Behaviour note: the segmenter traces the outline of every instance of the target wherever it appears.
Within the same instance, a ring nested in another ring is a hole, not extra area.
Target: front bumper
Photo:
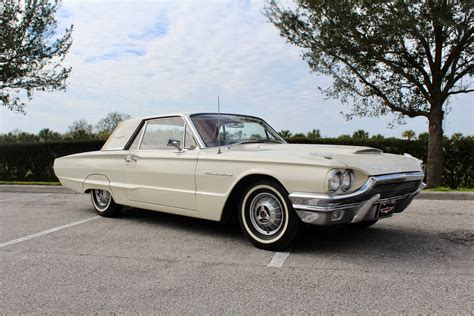
[[[376,176],[372,176],[356,191],[348,194],[340,195],[332,195],[311,193],[297,192],[291,193],[289,197],[297,214],[303,222],[316,225],[327,225],[347,223],[354,223],[380,219],[379,206],[384,203],[391,202],[396,202],[392,213],[399,213],[405,210],[412,201],[426,185],[422,181],[425,175],[421,172],[410,172]]]

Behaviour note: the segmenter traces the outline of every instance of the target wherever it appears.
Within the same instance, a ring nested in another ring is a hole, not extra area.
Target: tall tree
[[[46,142],[57,141],[61,140],[61,134],[52,130],[48,128],[43,128],[45,129],[41,129],[38,134],[38,137],[41,142]]]
[[[362,129],[355,131],[352,136],[352,138],[357,139],[368,139],[369,137],[369,133]]]
[[[411,130],[407,130],[402,133],[402,137],[408,140],[412,140],[416,138],[416,134],[415,131]]]
[[[441,185],[443,165],[443,122],[449,97],[457,94],[474,92],[470,85],[471,81],[462,79],[474,74],[474,1],[460,0],[393,1],[354,1],[349,4],[345,1],[321,0],[296,0],[296,9],[285,8],[272,0],[266,7],[266,15],[289,42],[303,49],[303,57],[313,71],[332,76],[334,80],[333,86],[323,90],[327,96],[338,98],[344,103],[352,101],[353,109],[347,116],[376,116],[393,113],[398,121],[419,116],[426,117],[429,123],[428,168],[428,185],[432,187]]]
[[[321,133],[319,129],[313,129],[307,133],[307,138],[314,139],[321,138]]]
[[[377,134],[370,137],[372,138],[369,139],[374,140],[382,140],[386,138],[381,134]]]
[[[58,0],[49,1],[35,0],[16,1],[12,0],[5,0],[0,7],[1,19],[0,46],[0,98],[2,105],[13,111],[24,113],[25,97],[31,101],[34,91],[45,91],[64,90],[66,86],[66,80],[71,72],[71,68],[63,67],[61,64],[72,43],[71,35],[73,26],[67,27],[61,36],[56,33],[57,23],[55,15],[59,5]]]
[[[292,135],[292,133],[288,130],[281,130],[279,133],[280,136],[285,139],[289,139]]]
[[[86,140],[94,138],[93,129],[93,125],[88,123],[86,119],[75,120],[68,128],[68,131],[67,136],[68,136],[75,140]]]
[[[112,112],[108,114],[107,113],[106,117],[99,121],[96,126],[96,130],[98,131],[99,137],[104,138],[108,137],[113,131],[117,126],[119,123],[130,118],[131,118],[131,116],[127,114],[118,112]]]

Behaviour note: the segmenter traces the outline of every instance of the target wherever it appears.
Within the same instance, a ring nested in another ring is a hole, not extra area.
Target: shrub
[[[445,161],[443,173],[443,185],[455,189],[461,187],[470,188],[474,188],[474,139],[471,137],[457,139],[453,138],[444,140],[444,147]],[[316,144],[330,144],[343,145],[366,146],[380,149],[387,153],[402,154],[407,153],[427,163],[427,151],[428,143],[427,139],[417,140],[405,140],[393,138],[377,139],[330,138],[313,139],[309,139],[305,137],[292,137],[286,140],[291,143]]]
[[[5,181],[58,181],[54,174],[52,167],[55,158],[64,156],[76,153],[99,150],[105,142],[95,140],[93,141],[71,141],[36,143],[26,143],[0,144],[0,180]]]
[[[52,169],[53,163],[55,158],[75,153],[99,150],[104,143],[103,139],[90,141],[67,141],[57,142],[0,144],[0,180],[5,181],[58,181]],[[443,185],[452,188],[464,187],[469,188],[474,188],[474,138],[457,138],[445,139],[444,143],[445,159],[445,168],[443,172]],[[380,139],[320,138],[308,138],[304,136],[292,137],[287,140],[291,143],[316,144],[329,144],[363,146],[378,148],[388,153],[402,154],[406,153],[423,160],[426,164],[427,140],[404,140],[392,138]]]

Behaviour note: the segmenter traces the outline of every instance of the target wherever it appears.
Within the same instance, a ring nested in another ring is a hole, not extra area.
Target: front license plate
[[[379,217],[385,217],[390,216],[393,214],[395,207],[396,202],[394,201],[386,201],[388,202],[384,202],[379,205]]]

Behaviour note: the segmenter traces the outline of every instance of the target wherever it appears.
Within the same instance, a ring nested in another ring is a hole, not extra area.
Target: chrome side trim
[[[330,206],[319,206],[311,205],[297,204],[293,204],[293,208],[296,210],[300,210],[318,212],[331,212],[337,210],[341,210],[355,208],[360,207],[360,205],[364,202],[359,202],[361,203],[346,204],[342,205]]]
[[[415,172],[399,173],[393,174],[374,176],[374,177],[378,183],[390,183],[404,181],[408,181],[423,180],[424,176],[424,174],[422,171],[420,171]]]

